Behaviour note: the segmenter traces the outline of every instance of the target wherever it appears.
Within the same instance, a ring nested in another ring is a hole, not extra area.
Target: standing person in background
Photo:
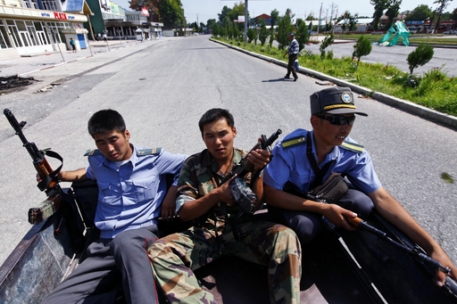
[[[69,42],[72,48],[73,53],[76,53],[77,52],[76,47],[76,46],[75,42],[73,38],[70,38],[70,42]]]
[[[286,79],[290,79],[290,73],[292,73],[295,82],[298,78],[297,73],[296,73],[294,65],[295,60],[298,58],[299,49],[299,45],[297,41],[294,36],[293,32],[288,35],[290,43],[289,47],[288,47],[283,56],[284,58],[288,53],[288,60],[287,73],[284,78]]]

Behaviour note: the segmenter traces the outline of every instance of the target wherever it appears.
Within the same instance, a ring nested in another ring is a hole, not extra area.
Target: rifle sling
[[[63,164],[63,159],[58,153],[48,150],[44,150],[46,151],[42,151],[45,155],[49,156],[49,157],[57,159],[61,161],[61,165],[55,170],[48,175],[44,177],[42,177],[42,179],[37,185],[41,192],[42,191],[46,190],[53,179],[58,175],[62,168]]]
[[[323,178],[327,172],[328,170],[335,161],[334,160],[325,164],[321,170],[318,166],[315,158],[312,151],[312,147],[311,132],[307,132],[307,144],[306,151],[309,162],[314,172],[316,177],[315,178],[311,183],[309,189],[310,190],[322,184],[323,180]]]

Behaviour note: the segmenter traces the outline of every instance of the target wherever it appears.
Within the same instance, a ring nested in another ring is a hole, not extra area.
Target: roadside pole
[[[56,30],[54,29],[52,29],[52,31],[54,38],[54,43],[58,45],[57,46],[60,52],[62,59],[62,60],[65,64],[66,62],[59,44],[56,38]]]

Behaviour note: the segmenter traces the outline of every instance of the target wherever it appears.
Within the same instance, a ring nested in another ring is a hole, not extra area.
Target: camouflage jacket
[[[176,204],[177,213],[185,203],[199,198],[207,194],[220,185],[224,177],[219,168],[207,149],[200,152],[189,157],[184,163],[179,177],[178,186],[178,196]],[[235,148],[232,163],[226,172],[230,173],[234,165],[238,164],[248,153],[248,152]],[[227,214],[228,218],[235,217],[241,208],[238,206],[227,207]],[[251,173],[249,173],[244,178],[249,186],[251,177]],[[214,209],[217,215],[219,210],[219,203]]]

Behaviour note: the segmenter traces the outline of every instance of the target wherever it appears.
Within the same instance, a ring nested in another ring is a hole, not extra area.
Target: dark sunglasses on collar
[[[350,125],[353,125],[356,118],[356,116],[354,115],[349,117],[337,115],[332,115],[334,116],[318,116],[319,118],[324,119],[330,122],[331,124],[336,125],[343,125],[347,123]]]

